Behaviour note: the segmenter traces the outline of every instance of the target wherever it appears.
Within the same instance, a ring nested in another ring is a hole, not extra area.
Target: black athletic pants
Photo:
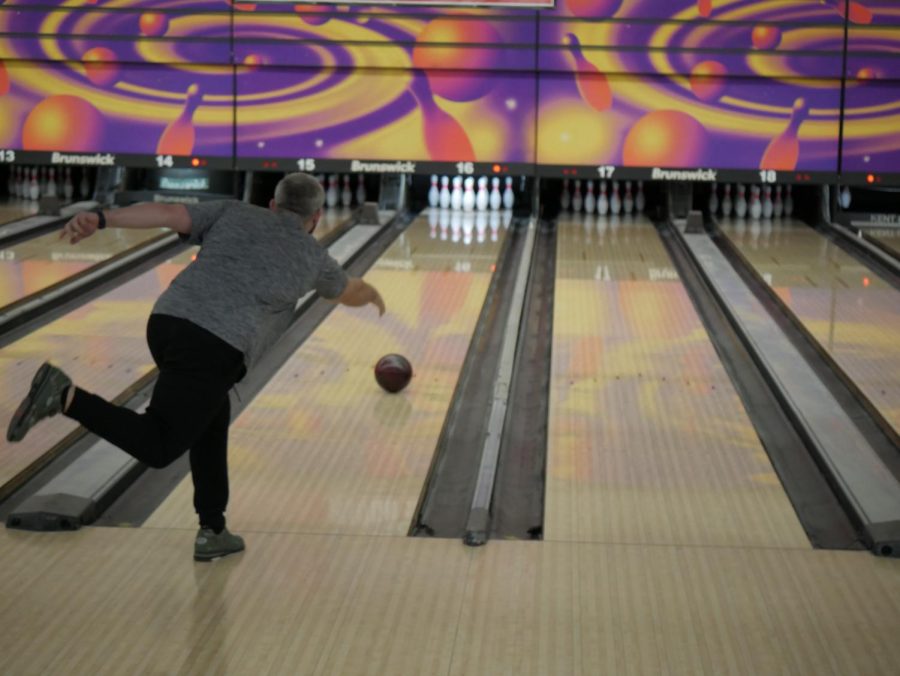
[[[228,499],[227,442],[230,419],[229,389],[245,375],[243,354],[213,334],[186,320],[165,315],[151,314],[147,327],[147,342],[160,372],[148,407],[142,415],[126,408],[116,406],[97,396],[77,388],[71,405],[66,414],[94,433],[151,467],[164,468],[189,449],[194,489],[194,503],[201,525],[219,530],[225,526],[224,514]]]

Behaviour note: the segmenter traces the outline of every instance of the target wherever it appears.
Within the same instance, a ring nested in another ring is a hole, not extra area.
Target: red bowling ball
[[[395,393],[401,391],[407,386],[411,379],[413,374],[413,370],[411,364],[404,356],[397,354],[388,354],[379,359],[375,366],[375,379],[382,388],[388,392]]]

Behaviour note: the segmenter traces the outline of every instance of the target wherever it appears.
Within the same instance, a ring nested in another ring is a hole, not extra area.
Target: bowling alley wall
[[[222,0],[0,0],[0,155],[4,161],[34,162],[40,153],[109,153],[116,164],[139,166],[202,166],[244,169],[351,171],[350,162],[415,162],[417,173],[450,172],[457,162],[473,162],[477,169],[556,176],[655,168],[705,168],[748,173],[749,180],[767,168],[779,172],[779,180],[861,181],[872,172],[900,178],[900,1],[877,0],[557,0],[552,9],[368,4],[241,3]]]

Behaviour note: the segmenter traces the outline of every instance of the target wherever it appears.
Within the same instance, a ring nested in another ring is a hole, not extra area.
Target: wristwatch
[[[101,208],[97,208],[92,210],[96,215],[97,213],[99,221],[98,225],[98,229],[104,229],[107,227],[106,218]]]

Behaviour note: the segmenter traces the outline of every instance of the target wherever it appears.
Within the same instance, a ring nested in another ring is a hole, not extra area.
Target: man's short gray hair
[[[288,174],[277,184],[274,194],[274,200],[277,208],[295,213],[305,222],[319,209],[323,206],[325,199],[325,192],[317,179],[312,175],[301,172]]]

